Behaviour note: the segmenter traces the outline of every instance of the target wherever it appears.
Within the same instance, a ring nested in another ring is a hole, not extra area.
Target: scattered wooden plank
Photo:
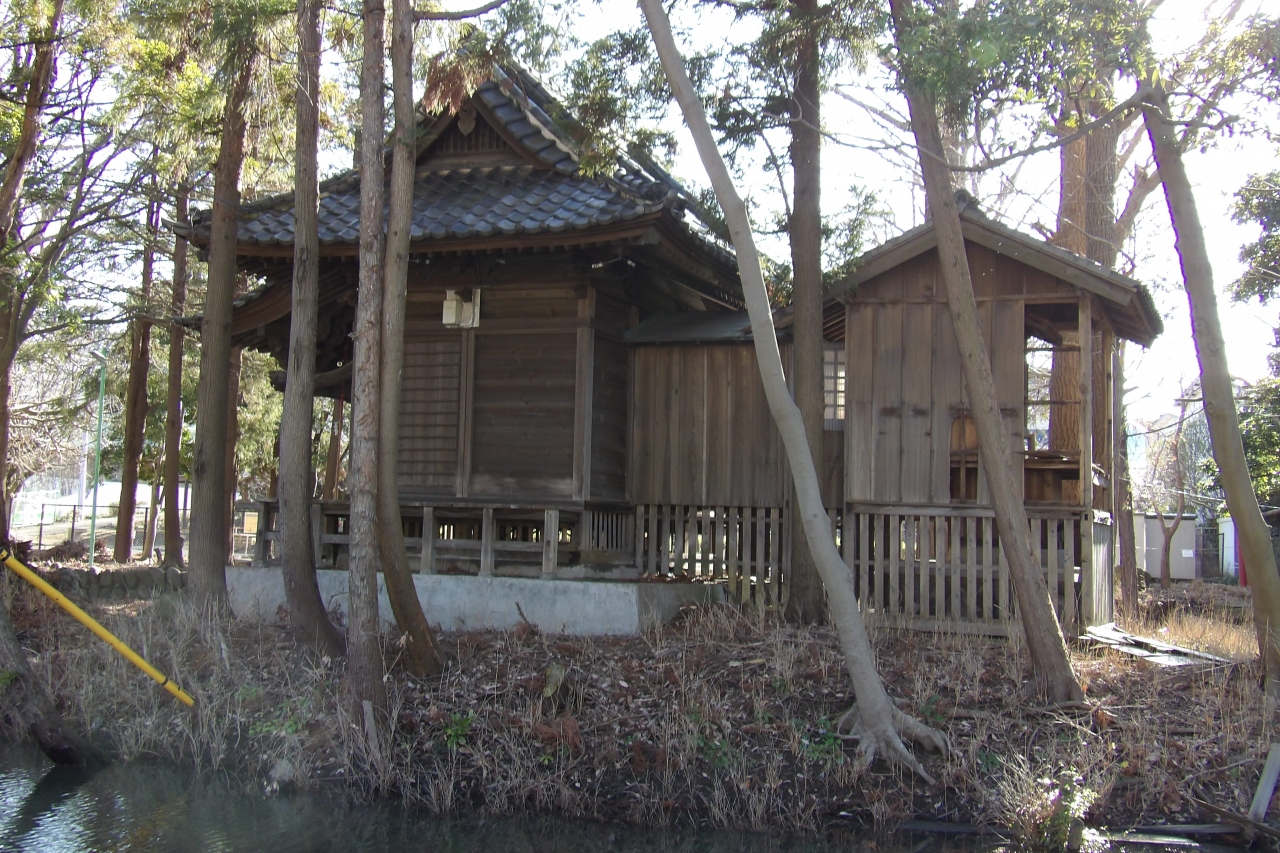
[[[1210,654],[1164,642],[1131,634],[1115,627],[1114,622],[1105,625],[1088,627],[1080,638],[1084,642],[1102,645],[1125,654],[1140,658],[1159,666],[1182,666],[1199,663],[1208,663],[1218,665],[1229,665],[1233,661]]]
[[[1280,831],[1265,824],[1222,808],[1194,797],[1190,797],[1191,801],[1212,814],[1243,827],[1245,830],[1266,835],[1272,838],[1280,839]]]
[[[1248,813],[1249,820],[1260,823],[1264,820],[1272,799],[1278,779],[1280,779],[1280,744],[1272,743]]]

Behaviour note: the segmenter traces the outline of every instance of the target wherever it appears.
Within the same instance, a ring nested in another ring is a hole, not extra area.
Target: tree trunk
[[[1171,525],[1165,526],[1163,511],[1157,503],[1153,505],[1163,538],[1160,567],[1160,580],[1162,589],[1170,589],[1172,584],[1170,560],[1172,541],[1181,523],[1185,505],[1185,478],[1182,464],[1181,445],[1181,434],[1186,418],[1186,400],[1181,402],[1179,417],[1173,438],[1172,450],[1176,492],[1175,517]]]
[[[404,322],[413,196],[416,124],[412,88],[413,9],[410,0],[392,0],[393,36],[391,49],[394,116],[393,154],[387,228],[382,315],[382,350],[380,412],[378,502],[379,541],[383,574],[390,604],[398,626],[407,638],[406,650],[413,670],[420,676],[439,674],[443,667],[443,658],[416,591],[405,548],[398,489],[399,426],[404,345]]]
[[[1201,371],[1201,384],[1214,458],[1218,466],[1229,512],[1235,521],[1252,592],[1255,624],[1268,695],[1280,697],[1280,580],[1268,528],[1259,509],[1244,453],[1213,284],[1213,274],[1193,193],[1167,112],[1167,99],[1157,90],[1143,109],[1144,120],[1162,181],[1190,307],[1192,329]]]
[[[228,402],[226,413],[226,447],[224,457],[224,496],[223,500],[224,518],[224,566],[230,562],[234,551],[234,509],[238,484],[236,457],[236,447],[238,439],[238,405],[240,378],[242,363],[242,348],[237,346],[231,349],[230,362],[227,374]]]
[[[1082,344],[1077,331],[1063,331],[1062,347],[1052,354],[1049,396],[1052,401],[1049,413],[1048,448],[1077,454],[1081,449],[1079,402],[1081,398],[1079,383]],[[1060,192],[1056,228],[1052,243],[1083,257],[1087,249],[1088,243],[1085,227],[1087,205],[1086,198],[1086,140],[1081,138],[1060,147]],[[1080,481],[1062,481],[1062,501],[1078,505],[1082,499]],[[1067,124],[1061,128],[1064,135],[1073,129]]]
[[[13,497],[10,486],[8,455],[11,422],[10,403],[11,381],[11,364],[7,367],[0,367],[0,544],[10,543],[9,532]]]
[[[385,670],[379,647],[377,576],[379,560],[377,514],[380,361],[383,284],[383,225],[384,27],[385,14],[381,0],[363,0],[363,56],[360,85],[362,124],[360,184],[361,198],[358,298],[355,319],[352,388],[353,425],[351,438],[349,582],[348,671],[358,720],[363,720],[367,747],[374,763],[381,761],[382,753],[377,735],[386,713]]]
[[[1062,633],[1044,577],[1031,550],[1027,517],[1019,496],[1009,448],[1004,435],[995,385],[979,322],[968,262],[951,180],[951,172],[944,158],[935,103],[908,79],[901,80],[907,98],[929,208],[937,237],[939,266],[962,359],[963,370],[1005,560],[1014,587],[1038,689],[1052,702],[1078,701],[1083,695],[1072,671]],[[895,32],[903,32],[911,0],[890,0]]]
[[[816,32],[817,0],[797,0],[791,14],[797,27],[790,151],[793,173],[793,206],[789,228],[793,273],[793,377],[795,401],[803,417],[810,454],[818,471],[823,469],[824,394],[823,355],[823,290],[822,286],[820,180],[821,176],[820,55]],[[822,582],[803,536],[790,536],[790,570],[786,616],[793,621],[812,623],[822,620],[826,611]],[[797,533],[802,526],[798,495],[794,492],[790,528]]]
[[[145,522],[142,549],[142,561],[149,562],[153,559],[162,492],[162,484],[158,477],[154,477],[151,486],[151,494],[150,507]]]
[[[321,493],[322,500],[330,501],[335,499],[340,467],[343,423],[344,419],[344,398],[340,395],[335,401],[333,405],[329,438],[324,476]]]
[[[908,767],[928,781],[933,781],[902,743],[902,736],[945,751],[947,742],[939,733],[898,711],[889,699],[875,667],[874,656],[859,610],[851,573],[835,548],[801,414],[790,395],[785,382],[767,295],[747,212],[718,151],[697,92],[688,77],[673,37],[661,0],[640,0],[659,58],[712,183],[736,248],[745,297],[751,321],[754,346],[766,397],[787,454],[809,547],[827,592],[830,616],[838,634],[855,693],[862,737],[861,752],[867,762],[879,753],[892,763]]]
[[[144,444],[146,419],[149,410],[148,385],[150,355],[151,324],[149,320],[154,268],[154,247],[158,232],[159,201],[153,198],[148,204],[146,215],[146,244],[143,251],[139,305],[140,316],[130,323],[130,358],[125,401],[122,470],[113,558],[118,563],[129,563],[133,556],[133,523],[136,512],[136,493],[138,481],[138,470]],[[144,549],[144,560],[148,552]]]
[[[164,448],[164,565],[178,567],[185,565],[182,556],[181,509],[179,503],[179,489],[181,473],[183,352],[185,329],[175,321],[169,323],[168,380],[166,398],[166,418]],[[175,235],[173,254],[173,278],[170,311],[174,319],[182,316],[186,305],[186,293],[189,273],[187,264],[188,246],[184,238]],[[178,190],[175,206],[175,217],[178,222],[185,222],[188,217],[189,187],[184,183]]]
[[[320,0],[300,0],[297,12],[299,59],[296,102],[295,241],[288,361],[280,429],[278,470],[279,521],[284,591],[291,625],[301,640],[324,655],[339,656],[345,652],[343,639],[328,617],[317,584],[312,545],[311,516],[314,477],[311,438],[314,402],[315,342],[318,314],[319,264],[317,147],[318,143],[320,39]]]
[[[190,526],[190,588],[196,601],[203,605],[225,606],[227,595],[225,570],[227,526],[225,479],[229,398],[226,375],[231,355],[230,330],[232,303],[236,279],[237,231],[240,200],[239,181],[243,159],[246,126],[244,110],[257,53],[245,55],[240,72],[226,98],[219,156],[215,166],[214,192],[206,296],[201,329],[201,351],[193,461],[193,493]]]
[[[45,685],[32,671],[27,656],[18,639],[7,608],[0,605],[0,672],[5,674],[8,683],[0,691],[0,714],[27,730],[49,759],[59,765],[87,766],[109,763],[105,754],[69,728],[59,713]]]
[[[0,250],[7,250],[16,217],[17,208],[30,162],[36,152],[40,133],[40,118],[53,76],[59,39],[58,33],[63,7],[63,0],[55,0],[46,26],[41,33],[30,30],[30,38],[34,49],[29,79],[25,92],[23,114],[16,143],[6,165],[4,177],[0,184]]]

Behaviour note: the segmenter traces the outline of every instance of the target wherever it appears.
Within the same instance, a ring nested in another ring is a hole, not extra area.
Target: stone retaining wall
[[[162,569],[158,567],[96,571],[60,567],[40,572],[42,577],[61,592],[71,598],[86,602],[107,601],[121,601],[129,599],[145,599],[169,592],[180,591],[186,587],[186,573],[173,567]]]

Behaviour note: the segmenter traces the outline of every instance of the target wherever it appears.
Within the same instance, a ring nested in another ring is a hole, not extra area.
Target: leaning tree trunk
[[[226,374],[231,361],[230,324],[236,277],[238,211],[240,203],[239,178],[243,161],[246,126],[244,111],[257,53],[247,53],[225,102],[219,157],[215,165],[214,192],[205,307],[201,327],[201,351],[193,461],[193,493],[191,511],[189,558],[191,592],[199,604],[225,606],[227,595],[225,568],[227,556],[226,456],[229,397]]]
[[[242,364],[242,347],[232,347],[227,377],[227,386],[229,402],[226,413],[226,448],[224,458],[224,496],[223,500],[224,518],[224,565],[231,560],[234,550],[234,519],[235,503],[238,485],[236,457],[236,447],[239,435],[238,428],[238,414],[239,392]]]
[[[164,482],[164,565],[178,567],[184,565],[182,554],[181,509],[179,503],[179,483],[181,475],[181,447],[183,427],[182,402],[183,350],[186,329],[176,321],[185,309],[188,278],[188,243],[182,236],[174,236],[172,289],[170,309],[173,320],[169,324],[168,379],[166,394],[166,411],[163,478]],[[189,187],[184,183],[178,190],[175,206],[175,217],[178,222],[186,222],[188,214]]]
[[[358,720],[362,721],[367,747],[375,764],[381,760],[382,752],[378,738],[386,713],[385,670],[379,647],[377,576],[379,558],[377,516],[380,358],[383,287],[383,221],[384,27],[385,13],[381,0],[363,0],[363,59],[361,71],[361,104],[362,122],[360,183],[361,199],[358,295],[355,320],[352,386],[353,427],[351,441],[349,581],[348,670]]]
[[[941,734],[898,711],[888,697],[874,664],[874,655],[857,604],[852,575],[835,548],[801,414],[791,398],[784,377],[764,281],[747,212],[719,152],[697,92],[688,77],[673,37],[661,0],[639,0],[668,81],[681,108],[726,219],[737,253],[758,364],[768,404],[786,450],[802,516],[804,532],[827,593],[829,612],[839,637],[858,704],[864,761],[871,761],[878,752],[892,763],[908,767],[927,780],[933,781],[903,744],[902,737],[945,751],[947,742]]]
[[[907,98],[928,204],[937,237],[939,265],[961,356],[963,370],[1002,547],[1013,584],[1038,689],[1053,702],[1078,701],[1083,695],[1071,669],[1063,636],[1044,577],[1030,548],[1028,519],[1016,485],[1010,450],[1003,433],[995,385],[979,322],[968,262],[951,180],[951,172],[945,160],[935,103],[903,74],[902,85]],[[895,31],[902,34],[911,10],[910,0],[890,0]]]
[[[133,535],[139,467],[144,443],[146,420],[149,408],[148,391],[151,333],[151,294],[153,281],[155,240],[158,234],[159,200],[153,197],[148,203],[146,212],[145,245],[142,258],[141,283],[138,309],[140,314],[130,325],[130,359],[126,390],[120,499],[118,506],[113,557],[116,563],[129,563],[133,556]],[[147,553],[144,547],[144,560]]]
[[[23,113],[16,140],[6,163],[4,176],[0,183],[0,251],[7,250],[12,233],[28,167],[37,150],[41,127],[40,118],[54,74],[59,40],[59,28],[64,5],[63,0],[55,0],[46,25],[41,32],[30,31],[29,36],[32,52],[30,71],[23,99]]]
[[[1193,336],[1200,366],[1202,392],[1212,448],[1230,514],[1235,521],[1252,592],[1255,625],[1268,695],[1280,697],[1280,581],[1268,527],[1261,514],[1244,453],[1213,283],[1213,274],[1192,189],[1167,109],[1167,97],[1156,89],[1143,109],[1144,120],[1162,182],[1190,307]]]
[[[417,594],[404,544],[398,488],[399,427],[404,346],[404,323],[413,197],[415,146],[415,119],[412,86],[413,11],[411,0],[393,0],[392,77],[394,115],[393,150],[384,271],[384,288],[382,312],[382,350],[380,410],[378,501],[379,544],[388,599],[398,626],[407,638],[406,649],[413,670],[420,675],[435,675],[443,669],[443,657]]]
[[[824,470],[823,449],[824,416],[823,301],[821,258],[822,229],[820,199],[821,162],[820,73],[821,58],[816,31],[817,0],[798,0],[791,13],[798,26],[790,150],[793,173],[793,204],[789,232],[793,272],[793,377],[795,401],[803,417],[810,454],[818,470]],[[786,612],[790,620],[809,623],[821,620],[825,613],[824,593],[814,560],[803,536],[790,536],[790,571]],[[796,532],[802,527],[798,495],[795,491],[789,527]]]
[[[317,144],[319,114],[320,0],[299,0],[297,15],[299,58],[296,103],[295,237],[289,351],[279,438],[278,489],[283,584],[290,622],[300,638],[319,652],[337,657],[345,652],[343,638],[328,618],[317,584],[312,545],[311,516],[314,477],[311,436],[313,418],[319,277]]]
[[[10,539],[9,532],[13,497],[9,484],[9,474],[10,466],[8,465],[11,421],[10,403],[11,381],[11,362],[8,367],[0,366],[0,544],[9,543]]]
[[[32,671],[26,651],[19,642],[7,607],[0,605],[0,673],[4,673],[7,682],[0,692],[0,714],[18,729],[26,729],[49,759],[59,765],[88,766],[108,763],[106,756],[84,738],[69,728],[57,709],[44,683]]]

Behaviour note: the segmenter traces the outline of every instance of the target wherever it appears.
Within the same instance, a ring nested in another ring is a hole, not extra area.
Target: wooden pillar
[[[473,394],[476,338],[474,330],[466,329],[461,332],[461,359],[459,383],[458,424],[458,444],[455,490],[457,497],[467,497],[470,493],[471,466],[474,428]]]
[[[1093,514],[1092,506],[1093,498],[1093,365],[1092,348],[1093,344],[1091,300],[1088,296],[1082,296],[1079,303],[1080,379],[1080,494],[1082,507],[1080,533],[1081,607],[1084,624],[1092,624],[1096,608],[1095,596]]]
[[[573,496],[578,499],[590,498],[593,403],[594,392],[593,385],[594,337],[595,333],[592,321],[595,305],[595,289],[588,286],[584,295],[578,299],[578,323],[576,348],[574,442],[572,482]]]
[[[492,576],[494,568],[495,556],[494,557],[495,528],[494,509],[486,506],[483,510],[482,523],[480,564],[479,575],[485,577]]]
[[[267,526],[267,501],[257,501],[257,514],[258,522],[256,528],[252,566],[261,567],[267,565],[267,554],[268,542],[266,538]]]
[[[555,509],[547,509],[545,513],[543,533],[542,576],[548,578],[553,576],[557,565],[558,555],[559,511]]]
[[[430,506],[423,506],[423,520],[422,541],[420,557],[420,572],[424,574],[434,574],[434,552],[436,533],[436,526],[434,518],[434,508]]]
[[[322,504],[318,502],[312,502],[310,509],[311,522],[310,527],[314,566],[320,568],[323,555],[322,535],[323,535],[324,516]]]

